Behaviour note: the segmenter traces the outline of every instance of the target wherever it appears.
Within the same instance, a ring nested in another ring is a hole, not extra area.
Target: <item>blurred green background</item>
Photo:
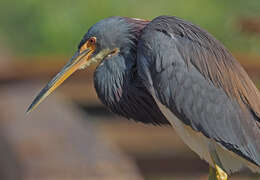
[[[254,17],[260,15],[260,0],[252,0],[248,1],[242,0],[191,0],[187,1],[183,0],[165,0],[161,1],[155,0],[145,0],[141,1],[133,0],[102,0],[98,1],[94,0],[79,0],[75,1],[69,0],[47,0],[43,1],[29,0],[1,0],[0,13],[0,39],[17,54],[26,56],[43,55],[68,55],[72,54],[81,38],[88,28],[100,19],[111,16],[125,16],[152,19],[157,16],[162,15],[172,15],[180,17],[193,22],[206,29],[233,51],[240,51],[251,53],[260,53],[260,36],[256,34],[241,33],[241,29],[238,22],[241,17]]]

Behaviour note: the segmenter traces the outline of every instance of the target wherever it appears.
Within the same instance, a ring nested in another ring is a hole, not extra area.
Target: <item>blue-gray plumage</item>
[[[220,180],[227,179],[227,174],[234,172],[246,166],[254,171],[260,172],[260,95],[253,83],[240,65],[224,46],[206,31],[191,23],[175,17],[165,16],[160,16],[151,21],[131,18],[113,17],[102,20],[90,28],[80,43],[77,52],[61,72],[40,93],[33,102],[28,111],[34,108],[70,75],[78,69],[82,69],[94,62],[99,62],[94,75],[94,84],[99,98],[110,110],[124,117],[145,123],[151,123],[157,125],[172,125],[187,145],[209,163],[215,170],[215,178]]]
[[[244,157],[259,166],[260,164],[260,140],[259,117],[254,114],[250,106],[241,107],[238,101],[235,97],[230,97],[221,86],[218,87],[210,78],[201,72],[203,69],[197,67],[200,62],[193,61],[211,61],[207,63],[212,63],[212,59],[220,57],[226,59],[215,59],[218,61],[232,61],[236,62],[226,49],[207,33],[199,30],[196,26],[173,17],[159,17],[152,21],[145,29],[139,43],[138,53],[140,58],[138,58],[139,75],[143,78],[145,82],[149,82],[146,86],[151,90],[155,91],[156,97],[166,106],[184,123],[190,126],[196,131],[202,132],[206,136],[215,140],[228,149]],[[231,80],[227,83],[232,83],[232,77],[222,77]],[[227,68],[232,71],[232,67],[223,66],[222,68]],[[190,28],[187,32],[183,32],[188,27]],[[219,69],[221,73],[225,69]],[[209,72],[209,67],[205,67]],[[251,87],[247,87],[249,91]],[[225,76],[228,74],[221,74]]]
[[[139,25],[128,23],[125,19],[119,17],[113,17],[100,22],[93,26],[83,38],[83,45],[86,39],[92,36],[95,36],[102,41],[96,45],[98,49],[113,48],[119,48],[120,52],[116,55],[112,57],[105,57],[102,62],[97,68],[94,75],[94,84],[98,96],[105,105],[113,112],[128,118],[145,123],[150,123],[160,125],[169,123],[160,111],[153,98],[144,87],[137,74],[136,57],[137,36],[139,32],[134,28]],[[112,33],[110,34],[104,33],[105,29],[109,29],[108,33]],[[119,39],[115,39],[115,34],[116,36]],[[142,22],[139,26],[142,26]]]
[[[120,51],[126,55],[119,55],[113,57],[113,60],[109,59],[104,59],[101,65],[97,67],[94,76],[94,83],[96,91],[98,96],[101,100],[111,111],[127,118],[131,118],[131,119],[145,123],[151,123],[157,125],[170,124],[160,111],[152,96],[149,93],[144,87],[140,79],[137,75],[136,62],[134,55],[133,58],[130,52],[124,52]]]

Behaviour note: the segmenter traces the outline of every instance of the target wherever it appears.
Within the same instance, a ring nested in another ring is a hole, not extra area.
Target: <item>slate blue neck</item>
[[[104,104],[113,112],[117,114],[136,121],[157,125],[169,125],[168,121],[161,112],[153,98],[146,89],[143,85],[137,73],[136,68],[136,54],[135,49],[126,49],[122,51],[117,55],[109,59],[105,59],[97,68],[94,75],[94,83],[98,96],[102,102]]]
[[[131,84],[131,78],[134,76],[133,71],[134,73],[133,68],[134,68],[136,59],[135,54],[135,50],[129,49],[123,49],[116,55],[108,59],[104,59],[101,63],[97,68],[94,75],[94,85],[98,96],[105,105],[110,106],[118,102],[120,99],[122,95],[122,91],[127,87],[124,87]],[[134,51],[134,56],[133,54]]]
[[[108,107],[111,111],[117,114],[136,121],[157,125],[169,125],[168,121],[161,112],[152,96],[151,95],[144,86],[143,83],[138,75],[137,70],[136,63],[137,45],[139,37],[143,28],[149,21],[141,21],[134,19],[126,19],[130,25],[129,33],[123,41],[125,42],[117,44],[117,47],[121,50],[118,54],[112,57],[103,60],[96,70],[94,76],[94,83],[97,94],[102,103]]]

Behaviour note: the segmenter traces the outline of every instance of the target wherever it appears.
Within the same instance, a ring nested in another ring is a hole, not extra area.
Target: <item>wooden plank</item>
[[[84,180],[140,180],[144,179],[139,174],[133,162],[125,155],[121,152],[105,137],[99,137],[99,131],[94,123],[95,118],[91,116],[86,116],[76,109],[74,105],[67,100],[60,97],[57,94],[51,98],[47,99],[38,109],[26,117],[25,112],[26,108],[32,99],[33,89],[38,89],[40,85],[34,85],[23,83],[5,86],[1,88],[0,96],[1,98],[0,105],[0,109],[2,113],[2,117],[1,121],[5,128],[6,135],[10,141],[10,143],[15,151],[17,156],[20,160],[21,165],[25,171],[23,179],[28,180],[55,180]]]
[[[0,71],[0,81],[23,80],[32,80],[45,79],[49,79],[55,75],[66,63],[68,58],[64,57],[37,57],[37,59],[18,60],[14,60],[8,64],[8,71]],[[248,71],[249,75],[256,76],[260,77],[260,57],[256,55],[251,55],[238,53],[234,53],[234,55],[241,63],[244,68]],[[84,70],[79,71],[73,75],[75,77],[74,81],[86,81],[92,78],[94,69],[97,68],[93,65]]]
[[[199,156],[189,149],[187,145],[185,145],[173,129],[168,127],[158,127],[150,125],[146,125],[129,121],[123,118],[119,118],[115,121],[113,116],[103,122],[99,123],[102,137],[108,137],[119,146],[122,150],[136,159],[137,164],[145,178],[150,180],[167,179],[203,179],[207,179],[208,173],[208,165],[205,161],[200,159]],[[247,171],[243,171],[234,175],[228,179],[239,180],[259,179],[260,176]]]
[[[42,88],[63,66],[65,62],[60,60],[66,58],[44,58],[36,61],[29,60],[25,62],[26,61],[16,61],[12,65],[12,71],[7,71],[6,73],[0,72],[0,82],[17,82],[17,80],[27,80],[41,82]],[[95,68],[94,66],[85,70],[79,71],[70,77],[57,91],[62,92],[65,96],[69,97],[73,100],[80,104],[95,105],[101,105],[100,101],[97,98],[93,84],[93,72]],[[234,55],[240,60],[242,64],[252,77],[256,81],[260,81],[260,57],[256,56],[251,56],[238,53]],[[32,91],[36,94],[40,89],[33,89]]]
[[[9,141],[5,134],[6,133],[4,128],[2,124],[0,124],[0,179],[3,180],[23,180],[22,176],[23,172],[23,168],[20,165],[19,160],[16,156],[14,152],[15,151],[11,145],[10,147]],[[2,119],[1,112],[0,110],[0,119]]]
[[[12,62],[8,64],[8,71],[0,71],[0,81],[27,80],[32,80],[50,78],[52,77],[61,70],[61,69],[67,62],[64,58],[46,57],[47,58],[41,57],[37,57],[37,60],[29,60],[31,59],[25,60],[16,60],[10,61]],[[92,74],[95,68],[94,66],[90,66],[87,71],[78,71],[77,75],[75,76],[81,77],[85,77],[84,79],[90,77],[89,74]],[[83,76],[81,75],[84,74]]]
[[[48,99],[34,112],[28,117],[24,115],[24,111],[31,100],[32,89],[41,88],[33,86],[29,83],[22,83],[7,86],[2,88],[0,95],[1,99],[0,106],[0,110],[2,110],[3,122],[9,139],[24,167],[26,171],[25,175],[25,179],[42,179],[46,180],[51,179],[64,179],[68,180],[73,179],[103,179],[103,177],[114,179],[141,179],[132,161],[120,152],[110,143],[114,143],[127,154],[135,158],[142,173],[145,174],[146,179],[167,179],[166,176],[170,179],[191,179],[195,177],[198,179],[206,179],[208,169],[206,164],[196,155],[185,146],[171,128],[161,128],[132,122],[116,116],[107,116],[99,117],[85,116],[80,112],[66,99],[57,93]],[[105,150],[110,149],[111,154]],[[240,180],[249,177],[245,176]],[[93,121],[97,122],[94,126]]]

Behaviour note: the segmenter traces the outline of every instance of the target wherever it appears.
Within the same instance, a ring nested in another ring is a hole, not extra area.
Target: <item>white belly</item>
[[[237,171],[241,169],[242,168],[247,167],[251,169],[252,171],[260,173],[260,168],[257,166],[248,161],[234,153],[228,150],[220,144],[211,139],[208,138],[201,133],[193,130],[191,127],[186,125],[181,121],[167,108],[163,105],[155,98],[156,101],[160,109],[167,119],[171,124],[174,128],[176,132],[188,147],[195,152],[203,159],[209,163],[213,168],[214,166],[210,155],[210,151],[211,153],[213,147],[216,153],[217,151],[217,153],[225,171],[229,174]]]

